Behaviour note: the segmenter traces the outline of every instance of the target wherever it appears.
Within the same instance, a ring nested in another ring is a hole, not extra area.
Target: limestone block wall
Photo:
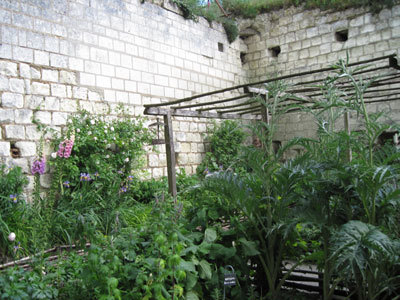
[[[36,149],[40,136],[32,122],[33,118],[59,131],[65,125],[68,115],[82,108],[94,113],[107,113],[114,115],[114,108],[122,103],[127,111],[133,116],[143,115],[144,104],[172,100],[230,86],[243,80],[239,51],[241,42],[229,44],[222,26],[200,19],[198,23],[184,19],[176,8],[167,2],[157,5],[136,0],[0,0],[0,161],[20,165],[28,175],[32,161],[36,155]],[[205,131],[206,121],[180,118],[174,121],[177,142],[178,164],[190,173],[194,171],[204,151],[201,133]],[[148,153],[148,165],[152,176],[166,175],[164,146],[158,146],[160,153]],[[11,156],[16,148],[19,152],[18,159]]]
[[[364,8],[351,9],[336,12],[330,11],[322,11],[318,9],[304,11],[300,8],[292,8],[258,16],[255,20],[241,20],[240,27],[242,32],[251,32],[250,36],[245,36],[244,41],[248,51],[241,54],[249,81],[256,81],[281,75],[285,75],[327,67],[349,54],[351,62],[369,59],[399,52],[400,44],[400,5],[385,9],[375,15]],[[276,139],[283,143],[296,136],[315,136],[316,124],[308,114],[293,114],[283,116]],[[400,122],[400,102],[387,102],[383,104],[370,105],[368,110],[375,111],[384,109],[388,112],[387,116]],[[359,123],[354,114],[350,119],[352,128],[358,127]],[[343,37],[339,34],[347,34],[347,40]]]

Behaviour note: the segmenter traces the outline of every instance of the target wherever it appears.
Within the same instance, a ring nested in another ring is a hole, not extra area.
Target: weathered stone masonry
[[[397,52],[400,45],[400,5],[374,15],[363,9],[352,9],[341,12],[334,12],[315,10],[305,11],[300,8],[292,8],[258,16],[255,20],[240,21],[241,38],[229,45],[223,28],[217,23],[210,24],[203,19],[197,23],[183,18],[177,9],[166,1],[157,5],[136,0],[0,0],[0,158],[2,162],[18,164],[28,175],[30,165],[36,154],[36,147],[40,136],[32,122],[32,117],[59,131],[69,115],[81,107],[95,113],[108,113],[113,117],[116,106],[121,103],[132,116],[142,115],[144,104],[171,100],[230,86],[235,84],[263,79],[275,73],[286,74],[324,67],[350,52],[352,62]],[[177,163],[189,173],[194,172],[204,153],[202,133],[206,130],[207,119],[176,118],[173,123],[176,143]],[[300,115],[284,117],[276,139],[284,142],[294,136],[315,134],[315,125],[309,116]],[[166,159],[163,146],[157,146],[160,153],[148,153],[148,166],[153,177],[166,175]],[[387,103],[394,116],[398,116],[399,104]],[[42,185],[48,185],[48,177],[42,176]],[[347,31],[348,40],[337,35]],[[353,117],[352,127],[357,123]],[[378,109],[371,105],[370,110]]]
[[[242,70],[239,57],[235,56],[240,43],[229,45],[223,29],[219,24],[208,24],[204,19],[197,23],[184,19],[173,6],[165,3],[166,8],[136,0],[55,0],[51,1],[31,0],[0,0],[0,24],[1,28],[0,65],[0,156],[3,161],[21,166],[27,174],[36,153],[36,145],[40,137],[32,121],[32,117],[58,130],[65,124],[68,114],[76,112],[79,106],[93,113],[112,112],[120,102],[132,116],[142,115],[143,104],[170,100],[229,86],[240,80]],[[206,125],[205,120],[194,124],[191,120],[175,119],[174,128],[180,132],[176,134],[179,166],[185,167],[187,172],[194,172],[204,150],[200,133],[205,131]],[[164,147],[159,146],[160,153],[148,154],[148,165],[154,177],[166,174]],[[10,151],[14,147],[20,150],[20,158],[12,158]],[[47,184],[45,175],[42,185]]]
[[[255,20],[243,20],[240,25],[242,32],[249,32],[253,34],[244,39],[248,51],[241,54],[245,62],[243,67],[247,72],[247,77],[250,82],[261,80],[271,76],[292,74],[326,67],[338,61],[339,58],[345,58],[348,52],[351,62],[365,60],[399,52],[400,46],[400,6],[398,5],[390,9],[385,9],[377,14],[373,14],[362,8],[352,9],[337,12],[314,10],[305,11],[299,8],[292,8],[258,16]],[[284,116],[277,132],[276,139],[284,143],[296,136],[314,136],[316,131],[316,124],[310,115],[304,114],[289,114]],[[369,105],[368,109],[372,112],[384,109],[393,120],[400,121],[400,101]],[[350,119],[351,127],[357,129],[358,123],[355,114]],[[281,50],[279,54],[273,52],[277,48]],[[347,36],[347,41],[345,36],[340,36],[341,32]]]

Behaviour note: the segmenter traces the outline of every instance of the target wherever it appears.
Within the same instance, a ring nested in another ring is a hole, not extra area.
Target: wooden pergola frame
[[[275,81],[301,79],[293,83],[287,93],[296,95],[295,99],[288,100],[300,102],[312,109],[317,109],[314,99],[323,95],[316,85],[324,81],[328,72],[335,71],[335,67],[329,67],[274,78],[251,83],[238,85],[172,101],[145,105],[144,115],[163,116],[165,141],[167,160],[169,191],[173,197],[177,195],[175,167],[176,163],[173,136],[172,117],[214,118],[221,119],[261,119],[265,122],[269,122],[269,114],[266,107],[253,98],[257,95],[267,97],[268,93],[264,85]],[[365,79],[377,78],[366,92],[365,103],[375,103],[400,100],[400,69],[395,54],[393,54],[348,64],[348,66],[366,66],[353,75],[372,74]],[[344,115],[345,131],[350,132],[348,112]],[[314,76],[319,74],[324,75],[321,79],[315,79],[302,81],[302,77]],[[351,86],[343,82],[342,89],[351,91]],[[239,94],[225,98],[224,94],[235,92]],[[203,100],[211,96],[223,98],[216,100]],[[371,65],[379,63],[379,66]],[[163,143],[158,140],[158,144]]]

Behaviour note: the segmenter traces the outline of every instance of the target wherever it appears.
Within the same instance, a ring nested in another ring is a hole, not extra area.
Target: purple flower
[[[132,182],[134,178],[134,176],[133,175],[129,175],[131,176],[127,176],[129,177],[127,178],[129,182]]]
[[[96,178],[99,177],[99,173],[97,171],[92,175]]]
[[[204,172],[203,170],[203,174],[205,174],[205,175],[209,173],[209,172],[208,168],[205,168]]]
[[[44,174],[45,170],[46,161],[44,156],[42,158],[35,160],[32,165],[31,172],[33,174],[40,174],[40,175]]]
[[[120,192],[120,193],[124,193],[127,192],[127,189],[125,186],[121,187]]]
[[[65,181],[64,183],[63,181],[63,186],[67,188],[71,187],[70,186],[70,182],[69,181]]]
[[[118,170],[117,173],[119,174],[123,174],[123,171],[122,170]]]
[[[16,195],[12,194],[9,196],[13,203],[17,203],[17,199],[18,195],[14,194]]]
[[[89,173],[81,173],[80,176],[80,181],[90,181],[93,179],[91,178]]]

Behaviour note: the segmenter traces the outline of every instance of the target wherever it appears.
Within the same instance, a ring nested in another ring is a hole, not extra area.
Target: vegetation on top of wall
[[[306,9],[310,9],[319,8],[323,10],[331,9],[334,10],[341,10],[353,7],[368,7],[375,13],[386,7],[392,7],[398,0],[384,0],[380,1],[370,0],[285,0],[228,0],[220,1],[226,14],[225,16],[215,1],[209,0],[205,6],[206,1],[190,0],[172,0],[181,10],[185,18],[197,21],[199,16],[206,18],[209,22],[216,21],[222,24],[227,34],[229,43],[234,41],[238,35],[237,25],[235,19],[238,18],[254,18],[260,14],[292,6],[302,6]]]

